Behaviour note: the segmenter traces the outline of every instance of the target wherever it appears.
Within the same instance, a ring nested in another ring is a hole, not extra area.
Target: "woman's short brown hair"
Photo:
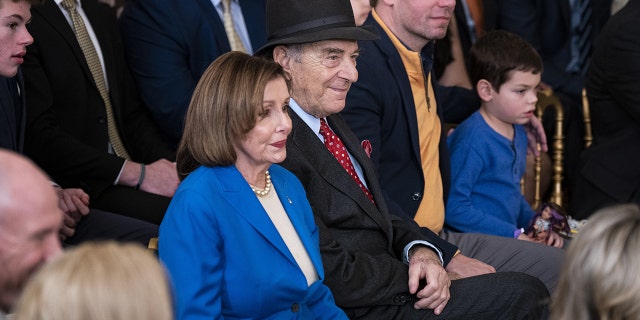
[[[262,112],[262,104],[265,88],[268,82],[278,77],[287,79],[283,70],[279,65],[272,61],[238,52],[230,52],[220,56],[206,69],[196,87],[186,115],[183,135],[177,150],[177,166],[178,174],[181,180],[201,165],[210,166],[225,166],[234,164],[236,157],[234,146],[244,139],[247,133],[255,126],[258,114]]]

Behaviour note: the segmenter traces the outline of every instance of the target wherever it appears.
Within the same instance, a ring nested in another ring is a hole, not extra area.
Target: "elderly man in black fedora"
[[[291,78],[291,115],[293,128],[287,147],[287,159],[281,164],[297,175],[304,185],[320,231],[320,243],[326,274],[326,284],[331,288],[337,303],[352,319],[429,319],[433,318],[462,319],[522,319],[537,318],[546,313],[544,302],[549,294],[543,283],[536,278],[517,272],[496,273],[492,267],[471,258],[455,258],[467,264],[456,269],[456,275],[446,271],[458,249],[427,229],[422,229],[413,222],[399,218],[399,207],[387,201],[380,186],[372,163],[368,157],[372,149],[367,141],[359,142],[338,113],[344,108],[347,91],[358,76],[355,66],[359,52],[357,40],[371,40],[377,37],[370,29],[356,26],[349,2],[341,0],[267,0],[267,25],[268,43],[255,53],[271,58],[282,66]]]

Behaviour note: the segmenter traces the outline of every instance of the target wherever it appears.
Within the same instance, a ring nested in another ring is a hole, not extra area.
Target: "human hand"
[[[429,248],[417,245],[410,257],[408,276],[409,274],[409,290],[411,294],[416,294],[419,300],[414,304],[414,308],[419,309],[433,309],[434,314],[439,315],[443,310],[450,298],[450,293],[449,289],[451,282],[449,276],[442,266],[437,254]],[[418,291],[421,278],[425,280],[426,284],[422,290]]]
[[[162,195],[168,197],[172,197],[178,187],[179,181],[177,173],[176,164],[165,159],[161,159],[146,166],[145,175],[143,182],[140,187],[140,190],[151,193]]]
[[[62,189],[59,187],[55,187],[55,190],[59,198],[59,202],[58,204],[60,209],[64,214],[64,223],[60,231],[60,236],[61,240],[65,240],[75,234],[75,228],[82,217],[89,213],[89,197],[83,190],[74,188],[66,189]]]
[[[526,241],[535,242],[534,238],[531,237],[524,233],[521,233],[517,238],[518,240],[522,240]]]
[[[470,277],[485,274],[491,273],[495,273],[496,271],[494,267],[478,260],[466,256],[462,254],[457,254],[451,259],[446,268],[447,272],[455,274],[462,278]]]
[[[564,244],[564,239],[558,234],[554,231],[550,231],[548,236],[547,238],[546,245],[552,246],[558,248],[562,248]]]
[[[538,144],[540,145],[540,149],[544,152],[548,151],[547,139],[541,122],[538,118],[534,116],[528,123],[524,125],[527,134],[528,144],[528,152],[532,153],[536,156],[540,156],[540,151],[538,148]]]
[[[139,189],[143,191],[169,197],[172,197],[179,183],[176,166],[176,164],[165,159],[161,159],[145,166],[145,171],[143,179]],[[141,174],[141,164],[130,161],[126,161],[121,176],[117,184],[132,187],[136,186],[140,180]]]

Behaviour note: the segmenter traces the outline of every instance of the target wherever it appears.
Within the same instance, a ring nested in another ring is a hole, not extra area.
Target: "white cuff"
[[[117,186],[119,182],[119,180],[124,170],[126,164],[128,160],[126,158],[125,161],[124,161],[120,171],[116,179],[113,184],[115,186]]]
[[[443,265],[444,260],[443,259],[443,255],[442,253],[437,247],[430,243],[426,241],[420,240],[415,240],[406,245],[404,249],[403,260],[404,264],[409,264],[409,252],[411,248],[415,245],[423,245],[428,247],[432,249],[437,253],[441,263]]]

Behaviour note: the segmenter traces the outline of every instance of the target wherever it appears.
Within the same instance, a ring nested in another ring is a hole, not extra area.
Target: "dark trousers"
[[[171,200],[171,198],[134,189],[129,187],[113,186],[101,193],[99,197],[93,197],[91,200],[91,206],[105,211],[114,212],[126,216],[145,221],[158,225],[160,224]]]
[[[76,227],[76,231],[74,235],[64,241],[64,245],[76,245],[86,241],[112,240],[124,242],[134,242],[142,244],[146,247],[150,238],[158,236],[158,226],[147,222],[116,214],[96,209],[91,209],[89,213],[81,219]]]
[[[548,318],[549,293],[544,284],[536,278],[522,273],[510,272],[500,272],[489,274],[452,281],[450,289],[451,297],[443,311],[439,316],[434,315],[433,310],[417,310],[413,307],[414,299],[408,299],[403,303],[399,301],[399,305],[384,305],[368,308],[359,308],[354,310],[344,309],[351,319],[369,319],[373,320],[388,319],[418,320],[431,319],[451,319],[486,320],[544,319]]]

